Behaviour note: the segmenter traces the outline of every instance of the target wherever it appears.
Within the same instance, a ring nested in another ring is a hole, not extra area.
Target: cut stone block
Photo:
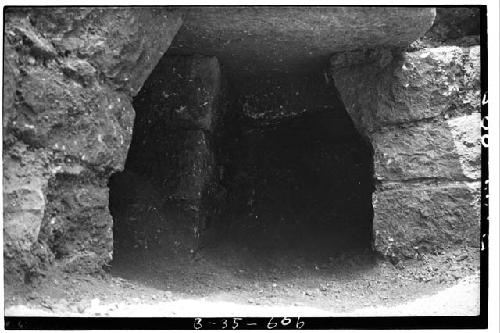
[[[451,183],[442,185],[407,185],[401,184],[400,188],[375,192],[373,196],[374,216],[374,237],[375,249],[384,255],[396,257],[414,257],[418,252],[425,253],[448,248],[455,245],[468,245],[474,247],[480,247],[480,186],[478,182],[464,184],[460,183],[455,184]]]
[[[401,55],[396,51],[379,49],[337,54],[331,58],[332,72],[336,85],[348,112],[359,130],[368,135],[386,126],[453,117],[480,112],[480,52],[479,46],[467,48],[445,46],[413,52],[405,52]]]
[[[443,178],[460,180],[469,179],[480,179],[480,158],[481,154],[480,129],[480,115],[476,114],[455,118],[446,121],[426,123],[405,128],[389,128],[373,134],[372,143],[374,150],[375,176],[378,180],[391,181],[418,179]]]

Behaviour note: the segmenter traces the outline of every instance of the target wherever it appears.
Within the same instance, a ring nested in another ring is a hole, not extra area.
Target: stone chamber
[[[224,242],[265,252],[274,251],[329,253],[345,248],[354,249],[370,248],[372,235],[373,152],[369,143],[358,133],[338,96],[332,80],[320,72],[293,73],[275,72],[240,77],[240,73],[225,73],[216,57],[172,55],[167,51],[133,102],[136,113],[133,136],[124,171],[112,176],[110,184],[110,211],[114,218],[114,256],[117,262],[122,258],[125,262],[143,250],[165,256],[170,253],[175,257]]]
[[[463,247],[480,248],[480,83],[479,10],[474,8],[375,7],[267,7],[21,8],[6,9],[4,44],[3,158],[4,222],[4,270],[7,283],[32,282],[54,266],[66,272],[98,273],[115,265],[130,265],[150,257],[168,262],[193,260],[206,249],[224,244],[224,252],[247,248],[262,256],[277,253],[319,256],[348,251],[372,251],[394,262]]]

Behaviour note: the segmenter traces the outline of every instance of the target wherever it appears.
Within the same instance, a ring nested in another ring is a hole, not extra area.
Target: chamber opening
[[[219,249],[233,254],[241,250],[258,255],[330,256],[340,252],[371,249],[373,212],[371,198],[373,190],[372,149],[356,130],[336,92],[332,79],[324,73],[314,71],[306,75],[274,72],[243,78],[234,73],[224,73],[216,58],[204,56],[178,56],[167,54],[162,59],[134,101],[136,115],[131,146],[124,171],[110,178],[110,209],[114,219],[114,263],[130,264],[132,258],[142,262],[146,258],[168,262],[187,259]]]

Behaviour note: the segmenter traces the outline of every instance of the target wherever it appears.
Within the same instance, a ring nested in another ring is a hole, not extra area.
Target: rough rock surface
[[[196,250],[199,234],[204,227],[208,212],[207,204],[216,170],[214,152],[214,132],[222,113],[221,92],[221,74],[219,64],[215,57],[193,56],[170,57],[166,55],[157,66],[134,101],[134,105],[137,115],[134,127],[134,135],[126,165],[126,172],[115,177],[112,183],[112,210],[116,219],[114,228],[115,232],[115,253],[117,259],[130,257],[135,247],[142,250],[157,251],[161,246],[166,245],[162,252],[163,257],[172,246],[177,257],[183,253]],[[154,210],[159,215],[143,224],[144,218],[133,212],[139,209]],[[145,234],[155,235],[155,240],[146,245],[141,238]],[[125,190],[131,184],[145,189],[136,189],[129,193]],[[154,183],[156,188],[148,194],[145,188]],[[150,197],[153,192],[159,193],[158,198],[151,202]],[[127,234],[137,234],[136,239],[130,240]],[[136,206],[132,209],[127,207]]]
[[[446,118],[478,111],[480,104],[480,96],[479,46],[464,48],[448,46],[401,53],[396,50],[365,50],[333,56],[331,60],[333,77],[347,110],[361,132],[367,135],[385,126],[429,120],[438,117]]]
[[[435,122],[425,122],[420,125],[398,128],[385,128],[373,134],[372,138],[375,152],[375,177],[381,181],[403,181],[417,179],[479,180],[477,173],[480,169],[480,113],[474,113],[472,115]],[[465,121],[468,126],[463,126]],[[453,128],[449,124],[453,124]]]
[[[368,50],[357,52],[349,56],[350,64],[341,59],[347,55],[336,55],[331,60],[333,77],[348,111],[359,129],[371,141],[374,151],[374,175],[377,182],[377,190],[373,195],[375,248],[384,254],[396,257],[413,257],[421,251],[428,252],[462,244],[479,246],[480,158],[480,89],[479,46],[463,48],[444,46],[400,54],[389,50]]]
[[[169,46],[182,22],[180,15],[167,8],[110,8],[88,7],[86,8],[40,8],[28,10],[29,20],[35,28],[49,40],[58,54],[73,55],[81,59],[85,59],[100,72],[100,79],[105,79],[111,81],[115,88],[124,91],[130,95],[135,95]]]
[[[89,262],[95,267],[97,262],[108,262],[112,247],[112,219],[109,213],[107,180],[110,174],[123,168],[131,137],[134,115],[131,100],[169,45],[181,22],[181,18],[165,9],[143,8],[8,8],[5,14],[5,76],[3,113],[4,207],[4,252],[6,277],[8,281],[20,277],[28,280],[36,274],[41,263],[52,262],[53,258],[61,259],[62,265],[85,271]]]
[[[37,257],[31,253],[33,245],[37,243],[40,228],[45,211],[45,192],[47,188],[47,179],[50,175],[46,169],[47,157],[39,151],[30,152],[27,146],[21,142],[9,147],[8,154],[4,143],[3,170],[3,199],[4,211],[3,222],[4,256],[4,265],[6,273],[18,271],[23,273],[37,264]],[[7,283],[9,278],[7,273],[5,276]],[[43,247],[33,250],[42,250],[43,255]]]
[[[373,198],[374,214],[375,245],[378,251],[385,255],[410,258],[421,253],[432,253],[455,246],[464,246],[479,247],[480,237],[479,229],[480,213],[480,205],[479,182],[471,183],[454,182],[450,183],[420,183],[408,185],[402,184],[399,188],[380,190],[375,193]]]

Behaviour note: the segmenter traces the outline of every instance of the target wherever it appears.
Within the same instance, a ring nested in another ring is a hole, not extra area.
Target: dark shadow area
[[[132,141],[124,171],[110,178],[110,210],[114,220],[113,233],[114,241],[113,268],[116,273],[132,276],[152,274],[153,279],[172,271],[190,281],[205,270],[217,275],[217,267],[248,267],[266,272],[280,262],[281,272],[290,272],[294,265],[307,267],[305,263],[326,264],[341,253],[365,253],[371,249],[373,212],[371,198],[373,190],[372,149],[356,130],[341,101],[331,79],[323,73],[292,75],[285,73],[269,73],[267,77],[241,78],[230,77],[226,86],[216,59],[212,57],[196,56],[191,57],[166,55],[159,63],[134,101],[136,115]]]
[[[217,182],[212,179],[215,167],[212,138],[215,130],[211,124],[217,121],[210,110],[219,109],[220,74],[216,59],[204,57],[178,57],[164,56],[133,101],[136,114],[132,140],[124,171],[113,175],[110,180],[110,210],[114,220],[114,264],[122,263],[126,265],[132,260],[140,261],[152,256],[171,261],[191,256],[198,247],[198,237],[204,227],[206,216],[211,210],[209,199],[214,197],[211,185],[216,186]]]
[[[369,249],[372,236],[372,156],[370,148],[357,133],[347,114],[328,110],[305,113],[296,117],[262,125],[257,122],[245,122],[240,120],[239,124],[231,124],[232,136],[225,141],[224,176],[222,184],[228,193],[223,212],[218,218],[217,242],[233,242],[235,246],[242,246],[266,252],[275,251],[295,253],[328,254],[359,249]]]
[[[291,252],[260,253],[256,255],[255,248],[238,247],[230,243],[222,243],[214,248],[205,248],[198,252],[195,258],[180,262],[176,260],[168,262],[151,257],[146,257],[141,261],[134,261],[126,265],[113,265],[113,275],[137,282],[149,287],[186,295],[206,296],[224,293],[247,294],[251,297],[268,297],[272,294],[285,298],[289,293],[299,294],[304,287],[312,285],[317,287],[321,282],[334,281],[340,285],[345,286],[353,284],[345,289],[352,291],[358,288],[355,284],[365,276],[373,273],[380,261],[378,255],[370,251],[359,251],[345,250],[329,257],[320,255],[313,257],[305,252],[301,255]],[[288,288],[277,290],[271,289],[274,283]]]

